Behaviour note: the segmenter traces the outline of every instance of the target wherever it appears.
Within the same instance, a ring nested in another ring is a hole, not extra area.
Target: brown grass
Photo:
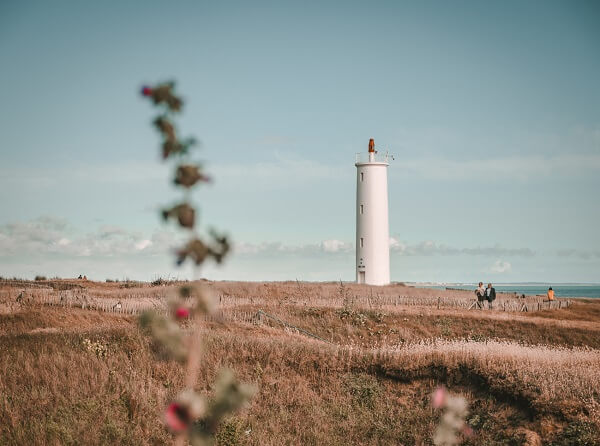
[[[232,367],[243,380],[258,383],[259,394],[242,413],[228,420],[219,430],[219,444],[279,445],[284,444],[428,444],[438,415],[429,406],[429,394],[438,383],[465,394],[471,406],[469,422],[477,433],[464,444],[523,444],[525,437],[535,431],[547,445],[598,444],[600,423],[597,384],[600,380],[599,304],[583,301],[565,310],[524,314],[406,307],[379,308],[355,306],[313,305],[318,299],[300,294],[304,284],[247,284],[215,283],[221,292],[240,295],[241,303],[228,302],[228,311],[255,311],[260,307],[291,323],[334,342],[334,346],[320,342],[273,322],[252,323],[205,324],[206,353],[198,381],[198,390],[210,393],[216,371],[223,366]],[[134,317],[70,308],[45,307],[25,303],[0,316],[0,444],[163,444],[171,439],[160,422],[162,408],[182,385],[182,369],[173,362],[159,362],[151,355],[147,339],[139,334]],[[124,289],[103,283],[97,294],[144,293],[167,287]],[[306,285],[310,293],[322,291],[321,300],[339,295],[339,284]],[[84,339],[94,342],[107,352],[106,356],[86,347]],[[86,287],[95,294],[93,283]]]

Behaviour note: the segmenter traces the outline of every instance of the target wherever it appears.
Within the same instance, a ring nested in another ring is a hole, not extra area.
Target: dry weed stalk
[[[198,315],[213,313],[215,305],[213,297],[198,284],[180,286],[178,295],[171,303],[167,316],[153,310],[146,311],[139,317],[139,323],[152,337],[157,353],[166,358],[171,358],[185,364],[185,387],[167,407],[164,415],[166,424],[176,436],[176,444],[183,444],[186,438],[195,446],[210,445],[214,443],[214,435],[222,419],[241,408],[254,392],[253,386],[239,383],[231,371],[222,369],[216,381],[214,398],[210,401],[193,390],[196,384],[201,358],[200,321]],[[162,159],[179,157],[174,183],[185,190],[183,201],[161,212],[164,220],[172,219],[191,233],[189,241],[176,252],[178,266],[190,259],[197,268],[210,258],[220,264],[229,251],[229,243],[226,237],[213,230],[209,230],[210,242],[205,241],[196,230],[196,211],[189,201],[190,189],[199,183],[211,180],[204,174],[201,164],[191,161],[190,148],[195,145],[195,138],[180,139],[172,117],[182,109],[183,101],[174,91],[174,82],[168,82],[152,87],[143,87],[142,95],[151,99],[162,112],[153,122],[162,137]],[[181,326],[189,322],[193,324],[192,331],[184,331]]]

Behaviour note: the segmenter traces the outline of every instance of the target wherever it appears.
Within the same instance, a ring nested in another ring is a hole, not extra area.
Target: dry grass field
[[[600,445],[600,301],[578,300],[559,308],[537,310],[539,298],[518,299],[510,295],[500,295],[493,310],[467,310],[473,298],[471,291],[418,289],[399,284],[386,287],[370,287],[342,284],[205,282],[218,301],[221,318],[206,318],[202,327],[206,349],[196,388],[210,395],[217,369],[229,366],[242,380],[256,384],[259,392],[243,411],[227,420],[218,430],[217,445],[429,445],[440,413],[431,408],[430,395],[439,384],[465,397],[469,404],[468,422],[474,433],[462,442],[467,445]],[[162,308],[176,284],[102,283],[74,280],[31,281],[0,281],[0,445],[39,445],[164,444],[172,439],[161,421],[163,408],[182,386],[184,373],[176,362],[157,360],[152,354],[149,340],[139,332],[135,313],[146,307]],[[511,311],[526,301],[528,312]]]

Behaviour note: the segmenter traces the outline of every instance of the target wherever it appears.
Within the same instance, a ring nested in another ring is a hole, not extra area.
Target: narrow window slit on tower
[[[361,203],[360,208],[360,214],[363,214],[364,212],[364,207]]]
[[[360,181],[364,181],[364,174],[362,171],[360,174]]]
[[[361,248],[364,247],[364,240],[361,236],[360,241],[360,246]]]

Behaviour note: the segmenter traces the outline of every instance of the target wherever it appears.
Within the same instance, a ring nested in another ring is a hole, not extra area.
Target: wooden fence
[[[297,299],[291,298],[278,302],[258,296],[251,297],[247,296],[236,296],[228,294],[220,297],[220,304],[224,306],[277,304],[294,305],[298,306],[309,304],[315,307],[334,307],[338,308],[347,307],[375,310],[392,307],[425,307],[441,309],[460,309],[469,310],[473,309],[489,311],[517,312],[524,311],[536,311],[565,308],[571,304],[570,300],[560,299],[550,302],[541,297],[531,296],[524,298],[515,297],[511,295],[499,295],[493,304],[491,309],[486,301],[481,307],[477,307],[477,299],[469,297],[403,296],[352,296],[329,298],[313,297],[309,296],[305,299]]]
[[[501,295],[495,300],[491,309],[485,301],[480,309],[475,298],[463,297],[449,297],[381,296],[350,296],[327,298],[309,296],[305,299],[286,299],[278,301],[271,298],[242,296],[219,295],[219,310],[234,310],[238,307],[246,305],[258,306],[263,305],[274,305],[297,306],[309,304],[314,307],[332,307],[337,308],[348,307],[373,310],[404,307],[424,307],[442,309],[458,309],[484,311],[526,312],[565,308],[571,304],[570,300],[558,299],[550,302],[541,297],[533,296],[522,298]],[[0,290],[0,298],[17,303],[35,303],[52,306],[72,307],[128,315],[138,314],[148,309],[168,312],[167,296],[157,297],[144,297],[126,294],[115,297],[93,296],[85,289],[57,290],[45,288],[33,288],[20,290],[14,288]],[[243,320],[251,318],[243,316]],[[229,314],[233,311],[225,311]]]

